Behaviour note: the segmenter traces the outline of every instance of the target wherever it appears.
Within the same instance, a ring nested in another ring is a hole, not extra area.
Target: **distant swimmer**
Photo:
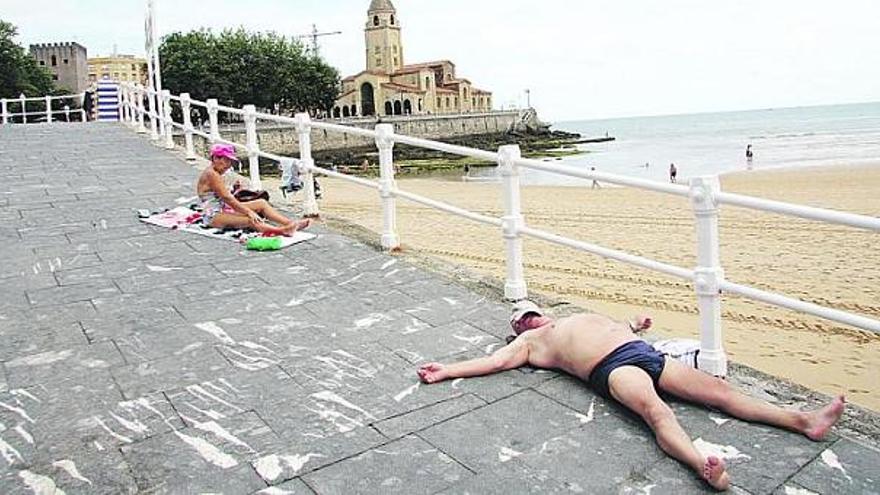
[[[676,177],[677,179],[677,169],[673,162],[672,164],[671,162],[669,169],[670,181],[671,183],[675,183],[677,182]]]
[[[745,154],[747,159],[750,163],[753,159],[753,153],[751,149],[752,145],[748,143]]]

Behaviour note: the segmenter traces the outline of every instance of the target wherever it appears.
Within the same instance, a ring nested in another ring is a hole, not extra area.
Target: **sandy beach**
[[[727,207],[721,213],[721,253],[727,279],[880,319],[880,252],[876,233]],[[725,346],[732,360],[829,394],[845,392],[850,401],[880,411],[880,336],[830,322],[728,295],[723,300]],[[582,240],[686,267],[695,266],[695,237],[692,212],[686,199],[622,188],[544,187],[523,187],[523,211],[529,225]],[[622,319],[642,310],[655,315],[655,331],[661,335],[698,338],[695,295],[690,284],[680,280],[538,241],[526,240],[524,246],[528,289]],[[880,164],[869,166],[844,166],[744,172],[721,176],[723,190],[785,201],[880,216]],[[398,227],[404,249],[468,266],[477,271],[500,278],[504,276],[504,249],[499,231],[401,200],[398,204]],[[402,179],[399,188],[497,217],[501,215],[502,201],[499,184],[447,181],[436,179]],[[322,214],[379,231],[382,224],[378,193],[339,180],[323,179]]]

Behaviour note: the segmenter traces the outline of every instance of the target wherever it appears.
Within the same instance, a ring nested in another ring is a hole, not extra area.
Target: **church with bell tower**
[[[471,81],[456,76],[454,63],[447,60],[405,65],[401,22],[394,6],[390,0],[372,0],[368,8],[365,29],[365,71],[342,79],[342,90],[332,110],[333,118],[368,116],[447,114],[488,112],[492,110],[492,93],[472,86]]]

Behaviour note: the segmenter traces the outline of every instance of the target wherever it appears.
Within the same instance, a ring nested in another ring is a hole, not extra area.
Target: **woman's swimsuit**
[[[641,340],[635,340],[621,345],[602,359],[593,369],[588,379],[589,385],[600,395],[606,398],[613,399],[610,392],[608,380],[612,372],[616,369],[623,366],[634,366],[643,370],[652,378],[655,388],[659,391],[659,380],[665,366],[665,355],[655,349],[649,344]]]
[[[207,193],[199,195],[199,197],[201,204],[203,221],[206,225],[210,225],[217,214],[222,213],[234,213],[234,210],[228,205],[213,191],[208,191]]]

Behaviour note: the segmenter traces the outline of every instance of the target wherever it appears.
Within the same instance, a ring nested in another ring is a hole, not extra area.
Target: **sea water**
[[[685,183],[689,177],[740,171],[787,167],[822,166],[880,163],[880,102],[859,104],[773,109],[733,112],[555,122],[552,128],[581,133],[585,137],[615,136],[615,141],[578,145],[584,154],[556,159],[546,159],[547,163],[565,164],[588,170],[593,167],[598,171],[663,181],[669,181],[669,166],[673,162],[678,170],[678,182]],[[583,185],[591,182],[530,170],[523,170],[523,184]],[[753,158],[750,163],[746,158],[746,146],[752,144]],[[494,174],[493,170],[482,170],[479,175]]]

